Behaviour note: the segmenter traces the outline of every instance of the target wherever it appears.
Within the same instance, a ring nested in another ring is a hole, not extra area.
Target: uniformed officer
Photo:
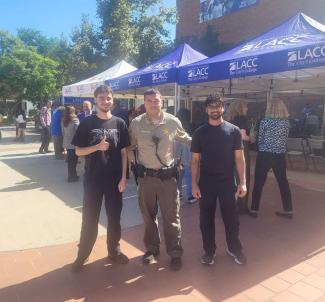
[[[148,264],[156,263],[156,257],[159,253],[160,239],[157,219],[158,203],[161,211],[163,223],[163,227],[167,253],[171,256],[171,270],[178,270],[182,267],[181,257],[183,251],[181,245],[181,226],[179,212],[180,203],[177,188],[177,167],[174,155],[174,140],[186,143],[190,143],[191,139],[182,126],[180,121],[172,115],[167,113],[162,110],[162,97],[159,90],[151,89],[144,92],[144,104],[146,112],[133,120],[130,126],[131,147],[129,150],[130,161],[134,160],[134,158],[132,150],[136,150],[137,158],[137,167],[139,186],[138,190],[139,198],[139,205],[143,216],[145,227],[144,242],[146,247],[146,251],[143,257],[143,263]]]

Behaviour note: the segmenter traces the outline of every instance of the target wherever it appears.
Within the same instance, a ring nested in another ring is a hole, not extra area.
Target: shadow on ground
[[[248,259],[248,265],[242,267],[236,266],[225,253],[225,241],[223,228],[219,213],[217,217],[217,243],[218,247],[217,260],[214,266],[204,267],[199,262],[199,258],[202,252],[198,216],[198,205],[184,206],[182,210],[184,261],[184,268],[178,272],[171,272],[168,268],[168,258],[162,248],[162,252],[158,264],[151,267],[142,266],[140,257],[143,246],[141,240],[143,230],[141,225],[124,231],[123,238],[126,243],[122,245],[131,258],[130,264],[123,266],[110,265],[104,257],[105,253],[104,238],[99,239],[100,246],[95,247],[96,259],[85,267],[84,271],[78,274],[71,274],[68,263],[73,259],[70,255],[75,253],[75,245],[65,245],[51,250],[47,248],[40,250],[46,263],[52,263],[52,269],[42,274],[31,276],[24,282],[3,288],[0,292],[0,297],[6,297],[6,302],[13,301],[18,297],[25,302],[51,301],[60,302],[76,299],[89,302],[112,301],[140,301],[144,302],[158,299],[158,301],[200,301],[204,299],[212,301],[221,301],[235,295],[316,255],[324,250],[325,206],[324,193],[309,190],[295,185],[291,185],[295,209],[295,216],[293,221],[274,216],[274,211],[280,207],[278,190],[273,178],[268,180],[264,191],[260,216],[256,219],[246,216],[241,216],[241,237]],[[50,186],[43,180],[42,185]],[[40,181],[34,177],[33,181]]]
[[[67,165],[64,160],[55,160],[53,153],[46,155],[42,155],[37,152],[28,153],[23,151],[21,152],[0,155],[0,160],[9,167],[29,179],[19,182],[6,186],[0,186],[0,193],[3,192],[9,193],[18,191],[22,193],[29,190],[36,189],[50,192],[69,207],[80,212],[82,211],[82,197],[83,193],[82,178],[76,183],[67,183]],[[123,196],[124,198],[124,207],[122,217],[122,227],[129,227],[142,223],[142,219],[137,207],[136,187],[132,179],[130,180],[126,191]],[[100,222],[103,226],[107,226],[107,219],[103,208],[100,218]],[[83,175],[82,159],[78,166],[78,174]]]

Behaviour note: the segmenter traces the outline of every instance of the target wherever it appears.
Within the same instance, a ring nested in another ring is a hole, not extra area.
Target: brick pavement
[[[216,218],[218,251],[216,264],[210,267],[204,267],[198,262],[202,252],[198,216],[198,205],[184,205],[181,210],[183,228],[184,266],[180,272],[171,272],[168,267],[169,260],[163,248],[157,264],[148,267],[141,264],[143,225],[123,229],[122,249],[130,258],[130,264],[123,266],[114,265],[106,259],[105,237],[99,236],[89,262],[80,274],[70,273],[70,265],[76,255],[77,242],[20,251],[0,252],[0,302],[42,302],[85,301],[90,302],[111,301],[115,302],[124,301],[216,301],[239,302],[279,301],[290,302],[308,301],[325,302],[325,240],[324,235],[325,221],[324,174],[292,173],[290,177],[295,210],[294,220],[287,220],[274,215],[274,211],[280,207],[279,191],[273,178],[269,177],[264,191],[260,216],[256,219],[246,216],[241,216],[241,237],[249,263],[243,267],[236,266],[225,253],[225,241],[223,227],[219,213]]]
[[[286,302],[313,301],[325,301],[325,242],[324,238],[325,216],[325,201],[323,192],[309,190],[297,185],[292,185],[293,197],[295,204],[295,216],[293,220],[288,220],[277,217],[272,213],[279,207],[279,192],[272,177],[268,182],[264,192],[261,215],[256,220],[246,216],[241,216],[241,236],[249,262],[245,267],[237,267],[225,253],[225,240],[219,214],[217,216],[217,241],[218,245],[217,260],[213,267],[204,267],[199,262],[201,252],[201,240],[198,225],[198,205],[186,205],[182,207],[184,259],[184,268],[179,272],[171,272],[168,267],[168,258],[163,249],[158,264],[148,267],[141,264],[141,257],[143,249],[142,240],[143,226],[137,226],[123,230],[122,248],[129,256],[131,260],[127,266],[112,265],[106,258],[105,237],[99,237],[89,262],[80,274],[70,273],[70,265],[76,254],[76,242],[67,244],[17,252],[0,253],[0,301],[6,302],[17,301],[51,301],[55,302],[68,301],[170,301],[225,301],[229,302],[254,301],[282,301]]]

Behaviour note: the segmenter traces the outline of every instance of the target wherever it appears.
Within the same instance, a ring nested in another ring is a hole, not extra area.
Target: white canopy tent
[[[100,85],[105,84],[105,81],[113,79],[129,73],[138,69],[123,60],[117,64],[101,73],[89,78],[73,84],[65,86],[63,86],[62,91],[62,97],[93,97],[94,90]]]

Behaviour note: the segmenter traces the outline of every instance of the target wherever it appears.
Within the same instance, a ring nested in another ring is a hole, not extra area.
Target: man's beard
[[[210,113],[209,118],[213,120],[217,120],[221,119],[221,118],[223,114],[221,113],[213,113],[215,114],[211,114]]]
[[[102,112],[105,113],[109,113],[107,112],[111,111],[111,107],[107,108],[103,108],[98,106],[97,108]]]

